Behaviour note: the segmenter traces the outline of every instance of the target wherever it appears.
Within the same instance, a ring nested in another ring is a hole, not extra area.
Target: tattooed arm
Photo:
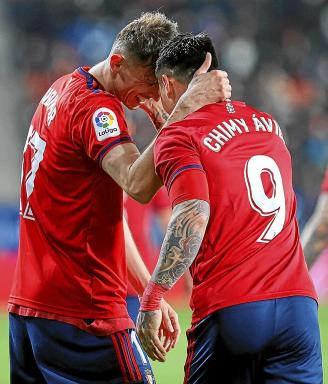
[[[317,258],[328,245],[328,193],[324,192],[320,194],[315,210],[313,214],[306,225],[302,233],[302,243],[304,250],[305,257],[309,268],[311,267]]]
[[[200,200],[188,200],[174,207],[163,244],[161,248],[159,260],[155,270],[151,278],[152,281],[169,289],[173,286],[186,270],[190,267],[198,252],[204,235],[209,217],[210,208],[207,202]]]
[[[151,278],[151,284],[156,287],[155,291],[150,289],[145,291],[142,306],[137,321],[137,332],[143,346],[150,358],[161,361],[165,361],[165,352],[175,345],[177,341],[177,337],[166,339],[163,346],[158,336],[158,332],[161,321],[161,314],[158,309],[152,310],[145,310],[142,308],[148,305],[143,304],[148,301],[147,294],[152,301],[151,296],[159,292],[159,300],[161,299],[160,295],[172,287],[190,266],[196,257],[202,242],[210,215],[210,211],[208,202],[196,199],[186,201],[176,205],[173,210],[172,215],[163,244],[161,248],[159,260],[155,270]]]

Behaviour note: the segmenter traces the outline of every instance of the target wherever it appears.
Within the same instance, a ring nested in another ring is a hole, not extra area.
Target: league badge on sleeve
[[[117,136],[120,134],[120,130],[115,113],[111,110],[105,107],[103,107],[96,110],[93,115],[92,120],[96,135],[98,141],[102,141],[108,138]]]

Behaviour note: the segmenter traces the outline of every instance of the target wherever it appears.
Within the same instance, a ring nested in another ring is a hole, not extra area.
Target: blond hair
[[[168,19],[163,13],[157,12],[147,12],[131,22],[119,32],[114,42],[112,50],[113,53],[121,53],[126,56],[135,58],[140,61],[146,63],[155,67],[156,61],[162,48],[167,42],[178,34],[178,27],[177,23]]]

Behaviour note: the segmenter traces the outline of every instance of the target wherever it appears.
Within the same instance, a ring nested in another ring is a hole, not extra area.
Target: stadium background
[[[293,157],[294,184],[298,202],[298,216],[301,229],[312,211],[318,195],[323,172],[328,160],[328,1],[324,0],[201,0],[176,0],[172,1],[154,0],[73,0],[2,0],[0,4],[0,74],[1,78],[0,97],[0,304],[0,384],[8,384],[8,333],[5,306],[17,252],[19,191],[21,155],[30,120],[36,105],[53,80],[81,65],[92,65],[106,56],[119,29],[143,11],[160,10],[179,22],[182,31],[208,32],[215,44],[222,68],[229,72],[234,99],[241,99],[274,115],[285,130]],[[159,384],[173,384],[182,382],[182,371],[185,355],[185,338],[183,334],[177,349],[171,353],[165,365],[155,364]],[[326,383],[328,383],[328,308],[327,301],[328,280],[319,282],[322,303],[320,315]],[[154,133],[143,112],[127,112],[129,123],[135,130],[135,138],[141,150],[151,139]],[[183,302],[183,288],[174,295],[184,330],[188,327],[190,314]],[[155,237],[155,243],[161,238],[158,228],[155,224],[149,230]],[[328,268],[322,258],[316,268],[318,272]]]

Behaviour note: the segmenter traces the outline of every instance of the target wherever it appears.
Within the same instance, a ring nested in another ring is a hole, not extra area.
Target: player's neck
[[[112,89],[111,84],[110,77],[107,72],[106,68],[108,64],[107,60],[105,60],[90,68],[89,73],[94,77],[95,77],[105,90],[111,93],[112,93]]]

